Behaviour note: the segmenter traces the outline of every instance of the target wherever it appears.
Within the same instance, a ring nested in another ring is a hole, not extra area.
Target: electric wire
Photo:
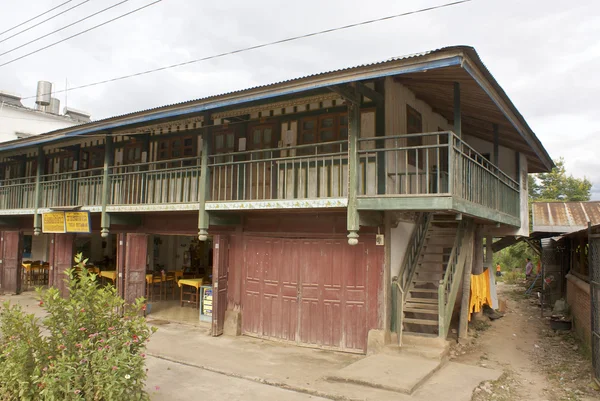
[[[53,93],[61,93],[95,86],[122,80],[152,73],[201,62],[241,53],[293,41],[316,36],[347,29],[402,17],[426,12],[449,7],[473,1],[474,0],[460,0],[452,2],[420,9],[369,20],[305,34],[265,43],[205,57],[178,63],[117,77],[78,86],[71,87],[67,89],[54,91]],[[26,99],[34,98],[38,95],[21,98]],[[0,67],[7,64],[0,64]]]
[[[2,35],[13,30],[30,22],[52,11],[61,7],[66,4],[74,0],[68,0],[42,13],[12,27],[8,29],[1,32],[0,31],[0,35]]]
[[[1,40],[0,39],[0,43],[2,43],[21,34],[30,30],[51,20],[72,10],[92,0],[86,0],[73,6],[55,15],[37,23],[16,33]]]
[[[131,0],[122,0],[121,2],[117,3],[87,16],[74,22],[64,26],[56,30],[27,42],[7,51],[0,53],[0,56],[2,56],[24,47],[36,42],[70,27],[71,27],[84,21],[107,11],[123,4]],[[91,0],[87,0],[82,3],[78,4],[81,5]]]
[[[0,67],[5,66],[22,59],[59,44],[93,30],[125,17],[161,2],[163,0],[157,0],[150,3],[126,13],[123,14],[87,29],[84,30],[72,35],[31,52],[6,62],[0,64]],[[130,0],[125,0],[120,3],[116,3],[118,5]],[[114,6],[108,7],[113,8]]]

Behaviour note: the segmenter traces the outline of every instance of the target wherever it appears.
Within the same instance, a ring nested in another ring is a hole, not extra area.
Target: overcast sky
[[[93,120],[314,73],[452,45],[473,45],[489,69],[522,113],[553,158],[564,157],[569,172],[579,177],[586,176],[595,183],[593,198],[600,199],[600,81],[600,0],[474,0],[469,3],[310,38],[68,93],[68,106],[91,112]],[[247,0],[164,0],[156,5],[41,52],[0,68],[0,88],[24,96],[34,95],[37,80],[53,81],[56,89],[65,89],[65,78],[72,87],[301,34],[444,3],[449,0],[305,0],[301,1]],[[85,4],[34,29],[0,44],[0,54],[121,0],[91,0]],[[121,6],[23,48],[0,57],[0,64],[151,2],[147,0],[130,0]],[[0,32],[65,0],[0,0]],[[84,1],[73,0],[60,11]],[[65,103],[65,94],[58,94],[63,107]]]

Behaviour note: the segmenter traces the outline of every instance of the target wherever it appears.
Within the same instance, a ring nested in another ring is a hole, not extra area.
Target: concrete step
[[[438,315],[438,310],[436,309],[427,309],[412,307],[406,307],[402,310],[404,310],[404,312],[417,313],[430,314],[434,315]]]
[[[402,323],[409,324],[415,324],[433,326],[437,326],[439,325],[438,320],[420,319],[408,318],[404,318]]]

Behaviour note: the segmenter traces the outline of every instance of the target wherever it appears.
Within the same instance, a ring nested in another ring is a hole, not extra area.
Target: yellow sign
[[[51,212],[42,214],[42,233],[66,233],[65,220],[65,212]]]
[[[66,228],[66,232],[71,233],[90,233],[91,231],[90,216],[89,212],[65,212]]]

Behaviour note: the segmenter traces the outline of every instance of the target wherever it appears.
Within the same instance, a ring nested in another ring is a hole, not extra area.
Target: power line
[[[109,10],[130,1],[131,0],[124,0],[120,2],[94,13],[87,16],[74,22],[60,28],[54,31],[25,43],[14,48],[6,51],[0,54],[2,56],[12,52],[33,43],[45,38],[54,34],[77,24],[93,17]],[[82,3],[78,4],[81,5],[91,0],[87,0]]]
[[[86,0],[82,2],[59,13],[27,28],[16,33],[1,40],[0,39],[0,43],[4,42],[10,39],[30,30],[51,20],[76,8],[90,1],[91,0]]]
[[[74,0],[68,0],[40,14],[14,26],[2,32],[0,32],[0,36],[15,29],[42,16],[56,9],[61,7],[66,4]]]
[[[453,6],[474,1],[472,0],[461,0],[453,2],[388,16],[347,25],[292,37],[248,47],[188,61],[126,75],[92,83],[52,92],[54,93],[61,93],[90,87],[113,82],[178,67],[236,54],[297,40],[352,28],[360,26],[397,18]],[[21,99],[29,99],[34,98],[37,96],[29,96]],[[0,64],[0,67],[7,64]]]
[[[153,2],[143,6],[99,24],[58,41],[16,58],[6,62],[0,65],[0,67],[5,66],[19,60],[49,48],[83,34],[86,33],[115,21],[156,4],[163,0],[157,0]],[[117,5],[122,3],[130,0],[125,0],[122,2],[117,4]]]

